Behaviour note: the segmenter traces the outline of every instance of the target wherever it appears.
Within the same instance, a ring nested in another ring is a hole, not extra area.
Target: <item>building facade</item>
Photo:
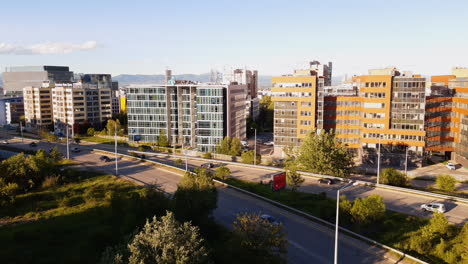
[[[25,114],[24,107],[23,98],[21,97],[2,97],[4,98],[0,98],[0,125],[5,126],[3,125],[8,125],[14,123],[18,123],[20,119],[21,116]]]
[[[53,123],[52,96],[52,89],[48,83],[44,83],[41,87],[27,87],[23,88],[24,103],[25,111],[25,121],[27,127],[52,128]]]
[[[214,152],[216,147],[225,136],[237,137],[242,140],[246,138],[245,101],[245,85],[230,85],[200,84],[189,82],[179,82],[165,85],[149,85],[131,86],[127,88],[127,104],[129,135],[131,141],[151,142],[156,143],[162,135],[166,135],[171,145],[180,145],[189,146],[203,152]]]

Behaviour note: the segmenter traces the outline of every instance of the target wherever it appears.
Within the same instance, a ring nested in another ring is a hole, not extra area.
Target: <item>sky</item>
[[[333,75],[366,74],[368,69],[390,66],[427,75],[437,75],[450,74],[453,66],[468,66],[468,1],[444,0],[389,0],[296,1],[256,0],[216,1],[100,0],[61,1],[49,0],[18,0],[0,2],[0,67],[32,65],[67,65],[75,72],[92,73],[131,74],[162,74],[166,68],[171,68],[174,74],[193,73],[197,74],[209,72],[211,68],[221,70],[227,67],[246,67],[258,70],[260,75],[276,75],[287,74],[314,59],[323,63],[333,61]]]

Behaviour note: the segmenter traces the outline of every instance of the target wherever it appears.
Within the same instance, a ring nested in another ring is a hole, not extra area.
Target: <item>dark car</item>
[[[101,161],[108,162],[110,161],[110,158],[106,156],[102,156],[99,158]]]
[[[330,185],[335,183],[336,182],[332,179],[326,178],[321,178],[323,179],[319,179],[318,182],[321,183]]]
[[[201,168],[212,168],[215,166],[211,163],[205,163],[201,165]]]
[[[267,221],[273,225],[278,225],[281,223],[278,220],[271,216],[266,214],[264,214],[260,216],[260,218]]]
[[[37,144],[34,142],[32,142],[28,145],[31,147],[37,147]]]

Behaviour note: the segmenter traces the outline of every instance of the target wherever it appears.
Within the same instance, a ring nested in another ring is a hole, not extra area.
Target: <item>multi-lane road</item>
[[[334,231],[272,205],[268,203],[228,188],[219,187],[218,206],[214,213],[215,220],[230,228],[237,214],[241,212],[261,212],[276,216],[284,225],[289,242],[288,255],[289,263],[333,263]],[[182,177],[182,173],[130,159],[119,159],[119,176],[134,181],[139,184],[149,184],[158,183],[166,192],[173,193],[176,189],[178,183]],[[339,242],[339,263],[401,263],[393,256],[381,249],[341,234]],[[71,158],[84,166],[109,173],[115,173],[115,162],[104,162],[99,160],[100,153],[93,153],[88,147],[80,146],[80,153],[71,153]],[[29,150],[29,141],[11,140],[10,145]],[[39,142],[37,148],[50,149],[56,144],[43,142]],[[59,145],[61,151],[65,152],[65,146]]]

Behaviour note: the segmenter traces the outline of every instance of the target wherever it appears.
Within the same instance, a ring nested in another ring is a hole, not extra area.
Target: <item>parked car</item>
[[[32,142],[28,145],[31,147],[37,147],[37,144],[34,142]]]
[[[280,223],[280,221],[279,221],[275,218],[271,216],[266,214],[263,214],[259,217],[262,219],[267,221],[273,225],[279,225]]]
[[[242,146],[245,147],[249,147],[249,143],[245,141],[241,141]]]
[[[274,142],[272,141],[267,141],[269,142],[265,142],[264,145],[269,146],[274,146]]]
[[[335,183],[335,180],[328,178],[322,178],[317,181],[320,183],[326,184],[330,185]]]
[[[74,147],[70,150],[75,153],[81,152],[80,151],[80,149],[78,147]]]
[[[101,156],[99,159],[102,161],[106,162],[110,162],[111,161],[109,157],[107,156]]]
[[[214,166],[214,164],[212,163],[205,163],[201,165],[201,168],[213,168]]]
[[[421,206],[421,210],[426,211],[438,212],[443,213],[446,211],[444,204],[441,203],[437,203],[433,202],[435,203],[422,204]]]
[[[449,161],[446,165],[447,168],[451,170],[456,170],[456,165],[450,162]]]

